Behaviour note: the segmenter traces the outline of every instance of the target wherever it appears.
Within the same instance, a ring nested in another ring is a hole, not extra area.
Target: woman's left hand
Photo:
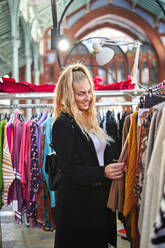
[[[105,168],[104,172],[105,176],[106,177],[110,179],[118,179],[122,177],[124,173],[124,172],[126,169],[126,163],[122,162],[120,163],[114,163],[108,164]]]

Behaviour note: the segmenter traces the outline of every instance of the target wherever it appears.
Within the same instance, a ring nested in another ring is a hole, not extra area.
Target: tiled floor
[[[0,226],[1,224],[0,232],[0,236],[2,233],[2,239],[0,243],[0,248],[53,248],[54,246],[54,232],[46,232],[40,229],[36,228],[28,228],[25,224],[19,225],[15,223],[14,217],[13,213],[10,208],[6,208],[2,210],[4,211],[0,211]],[[120,237],[118,237],[118,248],[128,248],[130,247],[128,241],[125,240]]]

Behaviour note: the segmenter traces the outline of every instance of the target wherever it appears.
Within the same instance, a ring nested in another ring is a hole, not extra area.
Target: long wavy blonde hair
[[[99,127],[97,117],[95,105],[95,98],[93,94],[92,95],[91,101],[88,110],[82,112],[79,110],[75,101],[73,86],[74,82],[78,83],[83,81],[87,79],[93,91],[93,83],[92,79],[88,70],[84,65],[80,63],[75,63],[77,64],[70,65],[65,68],[62,72],[58,80],[55,90],[55,97],[54,101],[55,105],[55,121],[61,113],[67,113],[71,115],[79,126],[84,134],[89,133],[90,133],[105,141],[107,144],[111,139],[111,138],[105,134],[103,130]]]

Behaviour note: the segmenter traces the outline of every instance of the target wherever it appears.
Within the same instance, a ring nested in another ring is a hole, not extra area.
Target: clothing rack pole
[[[0,109],[12,109],[27,108],[52,108],[53,106],[53,104],[22,104],[8,105],[2,104],[1,106],[0,104]]]
[[[95,104],[97,107],[101,107],[108,106],[106,107],[111,106],[130,106],[137,105],[140,103],[138,102],[112,102],[108,103],[97,103]]]
[[[2,104],[1,106],[0,104],[0,109],[11,109],[28,108],[53,108],[53,104],[24,104],[8,105]],[[102,103],[97,102],[96,101],[95,106],[99,107],[110,106],[127,106],[136,105],[139,103],[137,102],[118,102]]]
[[[39,100],[46,99],[53,99],[55,95],[54,93],[46,92],[42,93],[0,93],[0,98],[1,100],[5,99],[20,99],[18,100],[25,99],[41,99]],[[124,96],[128,95],[128,94],[133,96],[137,96],[144,92],[144,89],[139,89],[139,90],[136,95],[134,91],[135,90],[110,90],[94,91],[94,94],[96,98],[99,97],[111,97]]]
[[[154,92],[158,91],[162,89],[165,89],[165,80],[163,80],[163,81],[154,86],[149,88],[150,91],[151,89],[153,93]]]

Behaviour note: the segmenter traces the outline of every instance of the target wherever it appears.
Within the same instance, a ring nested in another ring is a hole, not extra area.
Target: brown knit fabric
[[[123,178],[119,178],[121,179],[114,179],[112,182],[112,183],[108,200],[107,207],[114,211],[119,210],[117,211],[122,212],[123,208],[123,201],[124,203],[123,194],[124,187],[123,182]],[[127,137],[120,155],[118,162],[125,162],[127,161],[128,151],[128,135]]]

